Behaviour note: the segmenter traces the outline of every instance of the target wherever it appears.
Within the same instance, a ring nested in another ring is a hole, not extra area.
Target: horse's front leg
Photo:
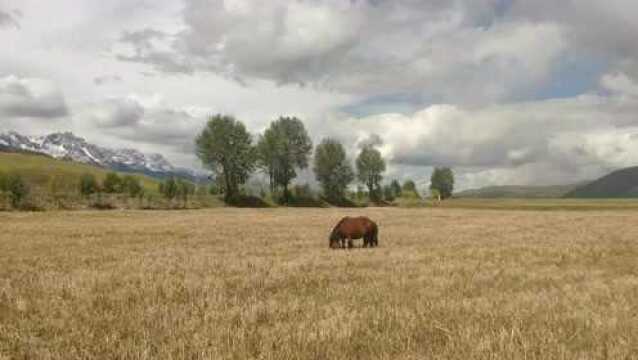
[[[348,249],[349,249],[353,248],[353,240],[350,238],[348,238],[347,241]]]

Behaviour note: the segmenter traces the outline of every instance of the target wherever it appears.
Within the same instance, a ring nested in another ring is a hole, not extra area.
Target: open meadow
[[[243,209],[219,208],[206,210],[14,213],[0,213],[0,359],[73,359],[80,358],[145,359],[619,359],[638,358],[638,210],[538,211],[513,210],[367,208],[363,209]],[[333,225],[344,215],[367,214],[380,225],[379,247],[372,249],[329,250],[327,237]]]

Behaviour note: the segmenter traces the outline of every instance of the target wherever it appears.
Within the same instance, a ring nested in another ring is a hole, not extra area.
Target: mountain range
[[[0,133],[0,151],[20,151],[44,154],[59,159],[69,160],[118,171],[142,173],[152,177],[161,179],[173,176],[182,178],[197,182],[205,181],[209,174],[203,171],[177,167],[172,164],[160,154],[146,154],[134,149],[127,148],[113,149],[92,144],[70,132],[62,132],[41,136],[26,136],[13,131]]]

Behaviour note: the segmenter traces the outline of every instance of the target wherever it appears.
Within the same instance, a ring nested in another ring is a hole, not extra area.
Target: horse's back
[[[367,217],[363,216],[357,217],[346,217],[342,219],[341,226],[341,230],[347,237],[356,239],[357,238],[361,238],[372,230],[376,229],[376,224],[371,220]]]

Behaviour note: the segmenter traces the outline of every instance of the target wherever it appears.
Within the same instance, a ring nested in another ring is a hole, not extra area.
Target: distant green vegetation
[[[208,193],[208,184],[200,186],[200,190],[192,183],[182,180],[177,181],[177,198],[166,196],[160,193],[160,182],[144,175],[119,173],[93,166],[72,162],[54,159],[47,156],[21,153],[8,153],[0,152],[0,210],[15,209],[33,210],[94,208],[99,209],[131,208],[156,209],[212,207],[223,205],[215,196]]]
[[[30,185],[45,188],[53,181],[63,185],[66,190],[73,191],[79,187],[80,180],[84,174],[93,174],[98,181],[102,182],[111,171],[88,165],[75,162],[54,159],[43,155],[36,155],[20,153],[10,153],[0,152],[0,172],[9,173],[15,173],[23,176]],[[132,175],[139,180],[145,192],[157,192],[158,185],[158,181],[149,177],[142,175]]]

